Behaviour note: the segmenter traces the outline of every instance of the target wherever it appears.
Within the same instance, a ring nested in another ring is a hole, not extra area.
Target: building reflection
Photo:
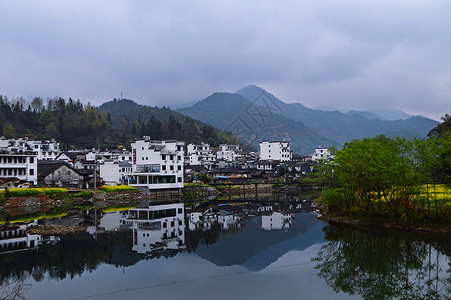
[[[33,249],[37,249],[40,244],[50,242],[55,243],[60,239],[54,236],[51,236],[44,238],[40,235],[34,234],[28,234],[26,231],[27,227],[34,225],[34,223],[30,223],[26,225],[0,225],[0,254],[8,253],[12,253],[16,252],[29,250]]]
[[[240,229],[242,225],[243,219],[238,213],[231,213],[224,210],[220,210],[219,212],[213,212],[212,210],[208,210],[204,212],[193,212],[188,215],[188,229],[191,231],[199,230],[206,231],[211,230],[214,224],[219,224],[221,229],[225,231],[233,229]]]
[[[156,251],[169,250],[180,250],[186,248],[185,241],[185,234],[184,230],[185,226],[184,217],[184,203],[177,203],[178,204],[155,205],[157,206],[138,207],[134,209],[130,209],[124,223],[132,224],[133,238],[133,245],[132,250],[142,254],[151,253]]]
[[[285,212],[273,212],[269,215],[263,215],[262,218],[262,224],[261,228],[264,230],[287,230],[292,228],[292,222],[293,216],[291,213]]]

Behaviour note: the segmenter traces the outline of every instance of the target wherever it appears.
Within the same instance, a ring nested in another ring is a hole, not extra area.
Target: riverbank
[[[381,217],[357,215],[327,213],[318,217],[320,219],[328,222],[332,224],[340,224],[359,227],[365,226],[368,227],[377,227],[392,230],[403,230],[447,234],[451,234],[451,221],[443,221],[432,219],[413,220],[408,218],[404,219],[400,219],[392,217]]]

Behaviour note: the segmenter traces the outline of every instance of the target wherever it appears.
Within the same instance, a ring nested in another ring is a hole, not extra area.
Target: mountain
[[[259,87],[252,85],[241,89],[236,92],[251,101],[264,95],[274,104],[284,117],[287,117],[304,124],[326,139],[333,140],[335,145],[341,146],[344,142],[365,137],[372,137],[380,134],[384,134],[391,137],[402,136],[409,138],[418,137],[426,137],[430,129],[436,126],[439,122],[423,117],[411,117],[405,120],[386,121],[366,115],[361,113],[356,113],[348,115],[337,111],[324,111],[311,109],[299,103],[285,103],[270,93]],[[386,114],[381,117],[386,118]]]
[[[99,106],[98,109],[108,115],[114,128],[122,130],[135,137],[148,136],[154,139],[176,139],[184,141],[187,143],[196,143],[205,142],[209,143],[213,146],[217,146],[222,143],[240,144],[240,141],[234,136],[228,133],[221,134],[218,130],[213,127],[200,121],[181,114],[166,107],[161,108],[142,105],[128,99],[115,99]]]
[[[256,146],[261,140],[284,140],[291,141],[292,149],[297,152],[305,154],[312,153],[317,145],[331,146],[333,141],[324,137],[307,127],[301,122],[288,118],[270,101],[263,96],[256,101],[252,102],[239,94],[223,93],[214,93],[205,99],[200,101],[191,107],[178,109],[178,112],[191,117],[202,121],[222,130],[230,132],[235,135],[243,142]]]
[[[346,113],[347,116],[359,115],[368,119],[374,119],[385,120],[384,118],[371,112],[365,111],[361,111],[351,110],[347,112]]]

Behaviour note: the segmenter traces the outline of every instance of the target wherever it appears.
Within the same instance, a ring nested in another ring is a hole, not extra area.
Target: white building
[[[110,160],[105,162],[99,166],[99,176],[102,178],[106,185],[111,185],[124,184],[126,181],[126,174],[132,172],[132,164],[129,162],[118,161],[114,161]]]
[[[260,149],[260,160],[269,160],[288,161],[292,159],[292,154],[290,148],[290,142],[270,141],[263,141],[259,143]]]
[[[86,160],[98,161],[102,162],[110,160],[115,161],[131,161],[132,157],[132,155],[130,151],[123,150],[101,151],[92,150],[86,154]]]
[[[290,213],[280,212],[274,212],[270,215],[263,215],[262,218],[262,229],[265,230],[286,230],[292,228],[292,216]]]
[[[184,219],[184,204],[182,203],[164,205],[150,206],[146,208],[137,208],[129,210],[126,222],[132,223],[133,235],[133,245],[132,250],[142,254],[149,253],[154,251],[170,249],[175,250],[186,248],[185,242]]]
[[[333,158],[333,157],[328,150],[328,148],[324,147],[317,147],[316,149],[315,147],[315,152],[312,156],[312,160],[315,161],[323,159],[328,160]]]
[[[36,152],[37,159],[42,160],[54,160],[61,152],[59,145],[59,143],[54,140],[39,141],[31,140],[27,138],[11,139],[7,139],[1,136],[0,141],[0,148],[6,148],[12,151],[31,151]]]
[[[187,151],[188,161],[189,165],[209,165],[213,164],[216,159],[216,158],[211,149],[209,144],[203,143],[198,145],[193,144],[189,144],[187,147]]]
[[[239,145],[235,145],[221,144],[217,152],[217,159],[223,159],[227,161],[232,162],[236,161],[237,158],[242,156],[240,150]]]
[[[15,178],[32,183],[33,185],[37,185],[37,154],[33,151],[11,150],[7,148],[0,148],[0,177],[7,178]]]
[[[126,174],[129,186],[146,187],[150,189],[179,189],[183,187],[183,178],[184,142],[170,141],[154,141],[147,137],[142,138],[144,139],[137,140],[131,144],[132,148],[132,172]]]

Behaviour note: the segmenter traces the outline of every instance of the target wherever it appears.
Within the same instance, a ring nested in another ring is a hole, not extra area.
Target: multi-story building
[[[99,175],[107,185],[111,185],[122,184],[126,181],[126,174],[132,172],[132,165],[130,162],[118,161],[114,161],[110,160],[106,161],[99,165]]]
[[[126,223],[132,223],[133,237],[133,250],[139,253],[150,253],[154,251],[170,249],[176,250],[185,248],[184,204],[182,203],[164,205],[150,206],[143,208],[137,208],[129,210],[128,215],[126,219]]]
[[[132,172],[126,175],[129,186],[144,187],[151,189],[179,189],[183,187],[183,180],[184,142],[170,141],[155,141],[150,139],[150,136],[137,140],[131,144],[132,148]]]
[[[31,151],[36,152],[37,159],[42,160],[54,160],[61,152],[59,143],[54,140],[50,140],[42,141],[31,140],[27,138],[11,139],[5,139],[4,137],[0,137],[0,148],[6,148],[11,151]]]
[[[317,147],[315,148],[315,152],[312,156],[312,160],[315,161],[323,159],[326,160],[332,159],[333,157],[330,152],[329,152],[327,147]]]
[[[188,164],[191,165],[205,165],[207,166],[212,164],[215,162],[216,158],[211,149],[209,144],[203,143],[202,143],[198,145],[193,144],[189,144],[187,147]]]
[[[239,145],[235,145],[221,144],[217,152],[217,159],[223,159],[227,161],[232,162],[236,161],[237,158],[242,156],[240,150]]]
[[[292,154],[290,148],[290,142],[280,141],[263,141],[259,143],[260,149],[260,160],[270,160],[287,161],[291,160]]]
[[[34,185],[38,184],[37,183],[37,156],[36,152],[32,151],[25,151],[16,149],[12,150],[6,148],[0,148],[0,177],[7,178],[16,178],[20,180],[29,182]]]

